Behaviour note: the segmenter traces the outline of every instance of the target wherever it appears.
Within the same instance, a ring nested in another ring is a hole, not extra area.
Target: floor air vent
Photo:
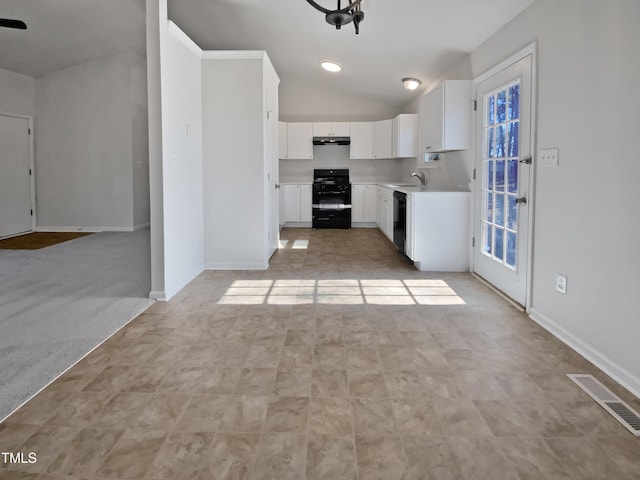
[[[640,414],[631,408],[612,392],[591,375],[583,374],[568,374],[567,376],[574,382],[615,418],[628,430],[635,436],[640,436]]]

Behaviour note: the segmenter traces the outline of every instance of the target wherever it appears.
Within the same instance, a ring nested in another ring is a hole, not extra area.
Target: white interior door
[[[526,305],[529,253],[529,225],[531,165],[531,144],[532,110],[531,106],[532,80],[532,59],[529,55],[477,84],[476,158],[474,271],[521,305]]]
[[[29,141],[29,119],[0,115],[0,238],[27,232],[32,230],[32,216]]]

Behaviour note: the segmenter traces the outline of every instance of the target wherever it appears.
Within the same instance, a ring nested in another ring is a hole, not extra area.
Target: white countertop
[[[432,186],[427,183],[427,189],[424,191],[420,185],[411,185],[402,183],[398,184],[388,183],[383,184],[378,184],[379,186],[409,194],[420,194],[439,193],[446,192],[469,193],[469,189],[461,186]]]
[[[462,186],[432,186],[427,183],[427,190],[422,190],[419,184],[411,184],[400,182],[394,183],[390,182],[362,181],[352,181],[352,184],[357,185],[375,185],[409,194],[418,194],[440,192],[450,192],[469,193],[469,188]],[[280,185],[312,185],[313,181],[282,181]]]

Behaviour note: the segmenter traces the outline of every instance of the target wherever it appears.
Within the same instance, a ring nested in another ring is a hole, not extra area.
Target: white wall
[[[404,173],[404,160],[400,159],[349,159],[349,146],[313,146],[313,160],[280,159],[280,182],[313,182],[313,170],[317,168],[349,168],[350,182],[369,182],[401,180]],[[411,161],[415,164],[415,158]]]
[[[538,99],[537,148],[559,147],[560,167],[536,167],[532,317],[545,325],[640,396],[640,325],[636,300],[640,288],[638,242],[640,235],[640,215],[637,209],[638,180],[640,175],[636,138],[640,129],[640,97],[637,93],[640,63],[637,47],[640,43],[640,2],[633,0],[539,0],[471,54],[474,76],[478,75],[533,41],[538,43]],[[557,272],[568,275],[568,293],[564,297],[553,290]]]
[[[162,175],[164,258],[164,296],[168,300],[204,269],[203,197],[202,108],[202,67],[199,48],[174,25],[166,23],[166,8],[160,18],[161,99],[162,129]]]
[[[131,157],[132,138],[130,104],[131,92],[130,71],[127,54],[120,54],[70,67],[38,78],[36,102],[38,112],[35,123],[36,187],[38,227],[132,228],[133,223],[133,203]]]
[[[327,92],[297,84],[292,84],[284,81],[280,84],[279,95],[279,117],[281,121],[370,121],[393,118],[401,112],[402,108],[394,105],[390,105],[366,98]]]
[[[32,77],[0,68],[0,112],[27,115],[34,115],[35,111],[35,104],[36,80]]]
[[[263,243],[265,220],[263,207],[265,198],[263,112],[263,59],[208,59],[203,59],[203,129],[205,228],[205,261],[208,268],[265,268]]]

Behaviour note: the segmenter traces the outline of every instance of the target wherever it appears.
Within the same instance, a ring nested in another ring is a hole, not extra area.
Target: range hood
[[[326,136],[328,137],[313,137],[313,145],[350,145],[350,137]]]

